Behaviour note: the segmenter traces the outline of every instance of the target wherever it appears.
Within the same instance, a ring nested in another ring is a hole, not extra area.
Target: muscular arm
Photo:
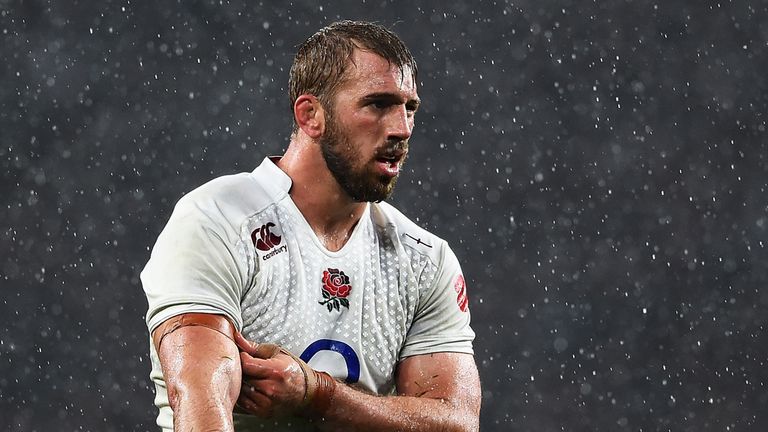
[[[396,373],[397,396],[380,396],[368,394],[339,382],[332,391],[330,402],[310,406],[305,414],[319,422],[321,430],[334,431],[338,430],[374,432],[379,431],[477,431],[480,403],[480,387],[477,369],[472,356],[468,354],[450,353],[437,353],[406,358],[398,365]],[[243,389],[239,405],[256,415],[267,417],[280,413],[302,414],[301,401],[305,387],[301,369],[306,369],[311,381],[315,373],[305,365],[298,368],[299,360],[288,355],[279,354],[271,358],[253,358],[245,352],[241,353],[242,369],[248,383]],[[245,344],[237,342],[248,351],[252,350]]]
[[[325,414],[324,430],[375,431],[475,431],[479,429],[480,385],[476,366],[472,355],[455,353],[437,353],[406,358],[398,365],[396,380],[398,396],[383,397],[366,394],[345,385],[338,385],[331,406]]]
[[[174,324],[174,317],[160,325],[153,333],[153,340],[159,356],[171,406],[174,413],[174,430],[178,432],[201,431],[233,431],[232,418],[233,407],[240,391],[241,377],[241,367],[237,348],[233,341],[220,332],[205,326],[195,325],[181,326],[169,333],[167,332]],[[223,328],[228,328],[232,325],[223,316],[209,315]]]

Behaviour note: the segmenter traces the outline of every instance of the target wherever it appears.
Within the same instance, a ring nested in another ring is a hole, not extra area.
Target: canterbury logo
[[[275,226],[275,223],[270,222],[254,230],[251,234],[251,238],[256,248],[262,251],[268,251],[281,243],[281,237],[271,232],[271,228]]]

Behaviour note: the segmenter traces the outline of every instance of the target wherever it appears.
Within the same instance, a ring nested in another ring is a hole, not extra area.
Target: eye
[[[372,101],[371,101],[369,105],[370,105],[377,109],[384,109],[390,106],[390,103],[384,100],[374,100]]]

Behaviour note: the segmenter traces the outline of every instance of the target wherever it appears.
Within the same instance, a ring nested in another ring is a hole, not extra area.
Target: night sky
[[[0,287],[0,429],[11,431],[155,431],[146,324],[146,302],[138,277],[178,198],[216,176],[251,170],[267,155],[281,154],[288,142],[292,120],[286,87],[295,47],[319,28],[337,19],[367,19],[386,25],[404,38],[418,61],[421,104],[408,162],[391,202],[420,225],[448,240],[462,263],[469,287],[477,360],[483,385],[482,431],[762,431],[768,429],[768,290],[768,4],[764,2],[530,1],[331,1],[255,2],[25,1],[0,0]]]

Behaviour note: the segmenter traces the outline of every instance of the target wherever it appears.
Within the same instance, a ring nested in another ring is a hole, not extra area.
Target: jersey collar
[[[257,178],[265,180],[263,184],[271,185],[274,189],[275,195],[283,195],[288,194],[292,185],[292,180],[283,170],[278,167],[276,163],[280,160],[281,156],[272,156],[268,157],[265,157],[261,164],[252,172],[252,175]]]

